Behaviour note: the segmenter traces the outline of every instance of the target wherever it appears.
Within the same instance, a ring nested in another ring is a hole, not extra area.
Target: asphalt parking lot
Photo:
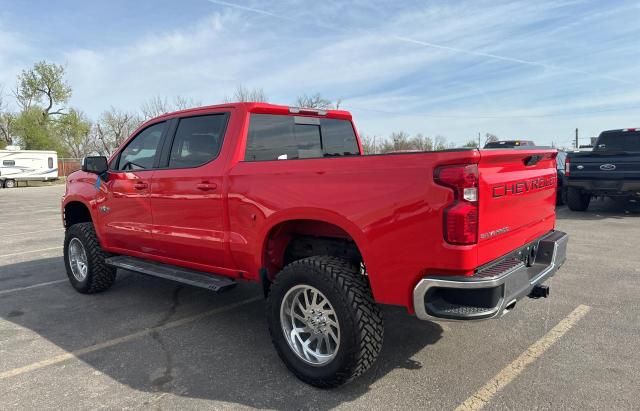
[[[336,390],[319,390],[301,383],[286,370],[271,345],[258,285],[243,284],[221,295],[120,270],[116,284],[106,293],[90,296],[77,294],[66,281],[61,247],[63,239],[59,209],[63,186],[0,190],[0,409],[118,409],[159,408],[163,409],[242,408],[293,409],[454,409],[461,405],[491,409],[637,409],[640,390],[640,207],[606,200],[595,201],[587,213],[574,213],[563,207],[558,209],[558,228],[571,234],[567,263],[551,282],[551,297],[545,300],[522,300],[513,312],[499,320],[474,323],[421,322],[390,306],[384,309],[386,332],[383,351],[377,363],[363,378]]]

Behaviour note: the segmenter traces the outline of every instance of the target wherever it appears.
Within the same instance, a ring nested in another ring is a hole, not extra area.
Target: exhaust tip
[[[537,299],[540,298],[546,298],[549,296],[550,292],[550,287],[545,285],[536,285],[531,291],[529,295],[529,298]]]

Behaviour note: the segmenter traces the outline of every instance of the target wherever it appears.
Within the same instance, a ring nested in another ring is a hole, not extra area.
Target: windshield
[[[640,131],[614,131],[610,132],[603,132],[599,137],[593,151],[640,151]]]

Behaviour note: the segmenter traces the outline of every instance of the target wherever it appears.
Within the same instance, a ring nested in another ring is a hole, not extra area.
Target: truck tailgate
[[[482,150],[479,165],[478,264],[482,265],[514,250],[532,241],[553,229],[555,225],[555,204],[557,181],[557,174],[555,162],[557,151],[550,149],[513,149],[511,150]]]
[[[640,153],[629,153],[621,152],[614,155],[604,152],[602,153],[595,152],[591,153],[569,153],[570,171],[568,177],[575,180],[584,179],[623,180],[625,179],[640,180]]]

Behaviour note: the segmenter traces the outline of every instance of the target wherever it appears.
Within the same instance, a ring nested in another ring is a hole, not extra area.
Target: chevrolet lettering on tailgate
[[[547,176],[531,179],[521,181],[504,183],[492,186],[492,196],[496,198],[513,195],[518,195],[540,190],[552,188],[556,186],[556,176],[554,175]]]

